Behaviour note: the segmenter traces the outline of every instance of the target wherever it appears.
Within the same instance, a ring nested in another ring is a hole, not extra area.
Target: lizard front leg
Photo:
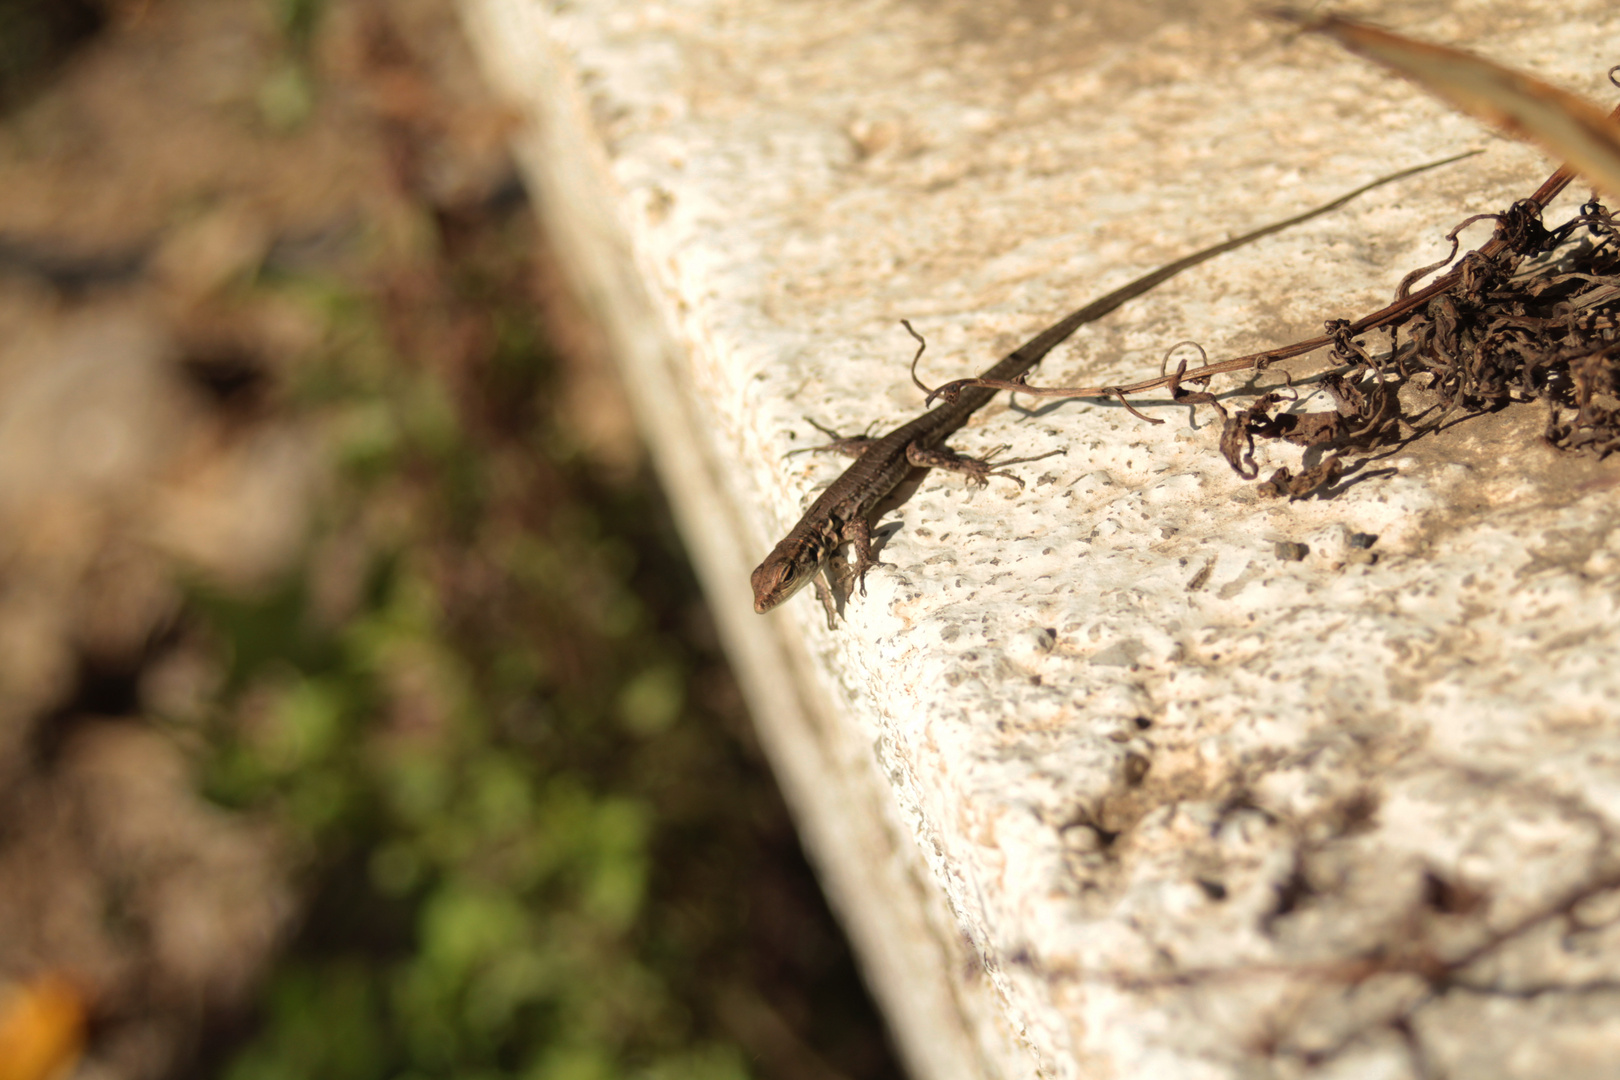
[[[837,622],[837,607],[835,597],[831,585],[831,563],[817,573],[813,580],[813,585],[817,597],[824,609],[827,619],[828,630],[835,630]]]
[[[867,570],[874,566],[885,565],[878,560],[872,552],[870,523],[864,515],[857,515],[843,527],[843,539],[851,544],[856,555],[855,576],[859,584],[862,596],[866,596],[865,575]]]

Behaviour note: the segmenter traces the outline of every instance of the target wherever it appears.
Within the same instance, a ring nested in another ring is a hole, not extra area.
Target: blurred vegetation
[[[521,207],[482,220],[443,263],[435,317],[470,322],[475,345],[451,368],[390,346],[402,302],[297,275],[259,282],[321,311],[327,342],[302,374],[295,399],[334,429],[340,484],[306,562],[275,589],[249,599],[195,586],[192,605],[228,665],[209,728],[207,790],[220,803],[273,818],[305,862],[315,899],[303,938],[274,982],[259,1031],[225,1068],[230,1080],[367,1080],[374,1077],[725,1078],[750,1076],[749,1052],[722,1020],[728,998],[760,999],[758,959],[799,968],[798,1011],[865,1011],[841,947],[823,928],[755,953],[755,906],[807,885],[778,799],[748,746],[735,693],[711,645],[697,594],[663,511],[644,476],[614,483],[594,474],[556,414],[557,368],[524,287],[529,231]],[[348,573],[353,595],[321,598],[319,578]]]
[[[12,108],[19,99],[40,85],[50,70],[69,55],[74,47],[99,31],[105,22],[105,15],[100,5],[90,0],[0,0],[0,109]]]
[[[202,726],[207,794],[222,805],[274,823],[311,897],[308,914],[250,1029],[216,1048],[217,1073],[233,1080],[520,1077],[553,1080],[893,1075],[881,1031],[815,890],[776,792],[763,768],[668,517],[644,470],[627,475],[593,465],[570,425],[561,366],[537,310],[533,258],[540,245],[523,199],[510,187],[456,207],[418,200],[386,229],[360,236],[342,267],[268,266],[242,288],[243,298],[294,305],[320,327],[320,344],[297,362],[275,407],[306,415],[332,449],[334,482],[302,563],[274,587],[246,597],[198,581],[189,588],[192,627],[224,670]],[[287,0],[288,71],[301,71],[317,15],[311,0]]]

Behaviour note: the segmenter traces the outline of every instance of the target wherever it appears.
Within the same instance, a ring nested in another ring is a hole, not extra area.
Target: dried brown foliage
[[[1497,410],[1513,402],[1542,401],[1549,407],[1546,442],[1560,449],[1609,454],[1620,446],[1620,237],[1612,212],[1596,199],[1584,205],[1572,219],[1550,230],[1542,223],[1540,203],[1524,199],[1504,213],[1470,218],[1451,234],[1482,217],[1497,222],[1494,242],[1464,256],[1450,276],[1452,285],[1417,306],[1380,320],[1377,329],[1388,337],[1388,347],[1378,351],[1350,332],[1353,324],[1334,319],[1325,326],[1340,367],[1317,381],[1333,400],[1333,411],[1276,411],[1291,398],[1271,390],[1243,408],[1229,411],[1207,394],[1191,395],[1172,384],[1176,400],[1214,405],[1224,416],[1221,453],[1245,479],[1259,476],[1253,456],[1255,440],[1281,440],[1315,450],[1300,476],[1281,468],[1262,485],[1266,493],[1299,497],[1322,491],[1379,450],[1407,442],[1461,416]]]

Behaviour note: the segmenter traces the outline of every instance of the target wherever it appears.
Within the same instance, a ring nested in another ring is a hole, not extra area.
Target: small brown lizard
[[[855,574],[864,596],[866,571],[878,563],[871,550],[871,513],[914,468],[940,468],[963,473],[980,485],[998,473],[990,461],[962,457],[941,444],[999,391],[971,386],[954,397],[878,438],[840,440],[833,446],[859,453],[856,461],[819,496],[795,526],[752,573],[755,611],[764,614],[814,580],[832,628],[836,616],[827,566],[839,546],[853,543],[856,556]],[[1082,325],[1096,320],[1179,273],[1209,259],[1338,208],[1371,189],[1453,161],[1455,156],[1385,176],[1313,209],[1197,251],[1138,278],[1075,311],[1029,340],[982,374],[979,378],[1006,381],[1020,378]]]

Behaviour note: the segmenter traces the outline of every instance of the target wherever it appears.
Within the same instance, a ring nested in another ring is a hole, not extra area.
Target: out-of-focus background
[[[448,0],[3,0],[0,4],[0,1080],[186,1078],[365,1080],[404,1076],[837,1080],[896,1075],[884,1033],[795,841],[594,331],[569,304],[504,148],[514,120],[483,88]]]

